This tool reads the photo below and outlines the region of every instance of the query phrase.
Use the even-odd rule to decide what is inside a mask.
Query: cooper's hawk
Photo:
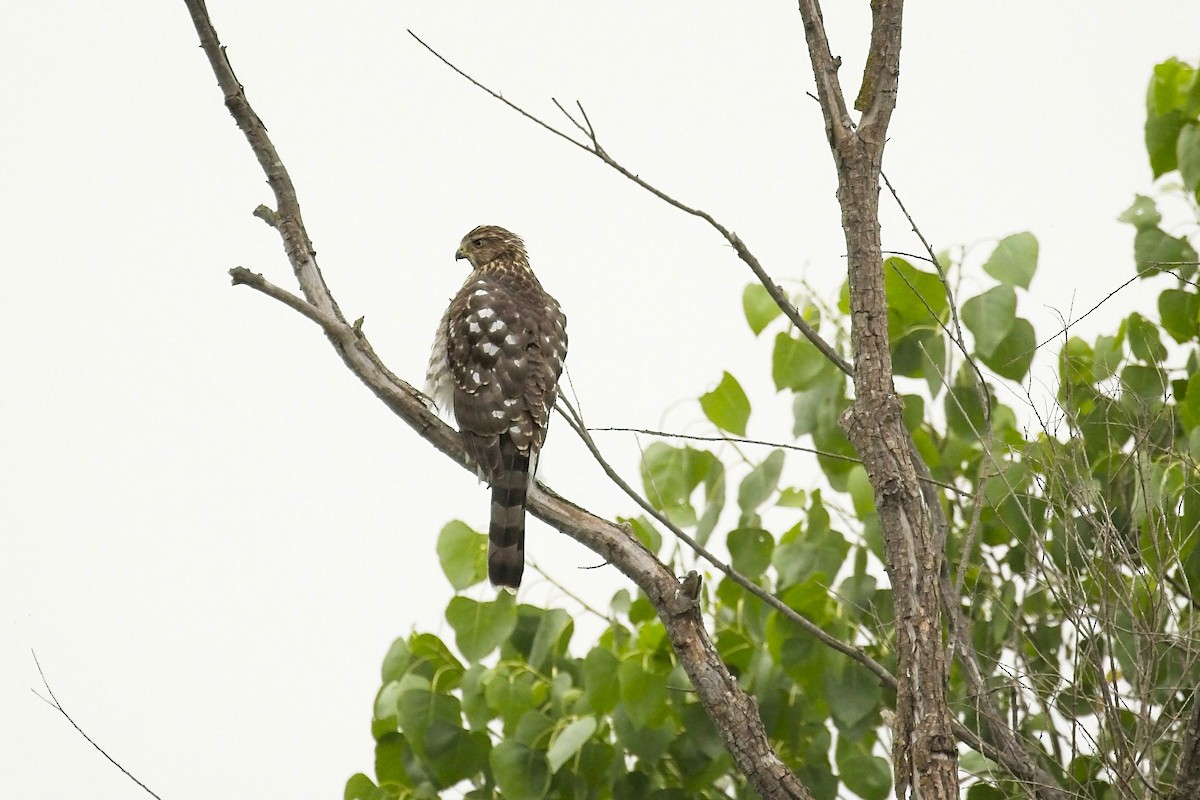
[[[543,444],[567,349],[566,319],[553,297],[546,293],[531,270],[522,239],[497,226],[479,226],[464,236],[455,257],[468,260],[474,269],[450,304],[438,328],[429,367],[427,392],[439,408],[452,407],[468,455],[491,486],[492,496],[489,536],[488,573],[492,585],[518,588],[523,573],[525,508],[528,488],[538,452]]]

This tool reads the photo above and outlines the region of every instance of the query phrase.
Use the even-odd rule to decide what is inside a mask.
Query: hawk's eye
[[[474,247],[482,247],[484,240],[481,238],[477,238],[471,241]]]

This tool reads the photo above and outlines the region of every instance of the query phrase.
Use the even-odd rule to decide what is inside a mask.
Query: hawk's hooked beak
[[[460,246],[456,252],[455,259],[458,260],[466,259],[468,257],[464,248],[465,247]]]

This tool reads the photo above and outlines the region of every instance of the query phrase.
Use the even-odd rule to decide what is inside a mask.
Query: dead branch
[[[707,635],[696,599],[656,557],[619,526],[600,518],[540,485],[530,498],[530,513],[596,552],[636,583],[654,605],[689,678],[739,768],[762,797],[808,799],[812,796],[772,750],[755,703],[728,672]],[[459,435],[431,414],[418,391],[384,368],[360,331],[347,323],[323,280],[302,220],[294,186],[260,119],[253,111],[221,45],[202,0],[185,0],[201,42],[229,109],[259,161],[276,196],[275,222],[304,296],[321,314],[304,314],[320,324],[347,367],[396,414],[436,448],[463,466],[467,465]],[[235,281],[246,282],[264,292],[248,271],[235,273]],[[291,307],[293,303],[276,291],[265,292]]]

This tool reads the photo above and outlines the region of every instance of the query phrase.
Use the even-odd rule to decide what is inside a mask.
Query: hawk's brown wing
[[[530,273],[478,275],[464,286],[454,300],[446,319],[447,367],[453,382],[453,408],[468,454],[492,486],[492,504],[488,574],[494,584],[517,587],[523,568],[524,513],[531,461],[544,441],[566,350],[565,319],[554,300],[542,290]]]

